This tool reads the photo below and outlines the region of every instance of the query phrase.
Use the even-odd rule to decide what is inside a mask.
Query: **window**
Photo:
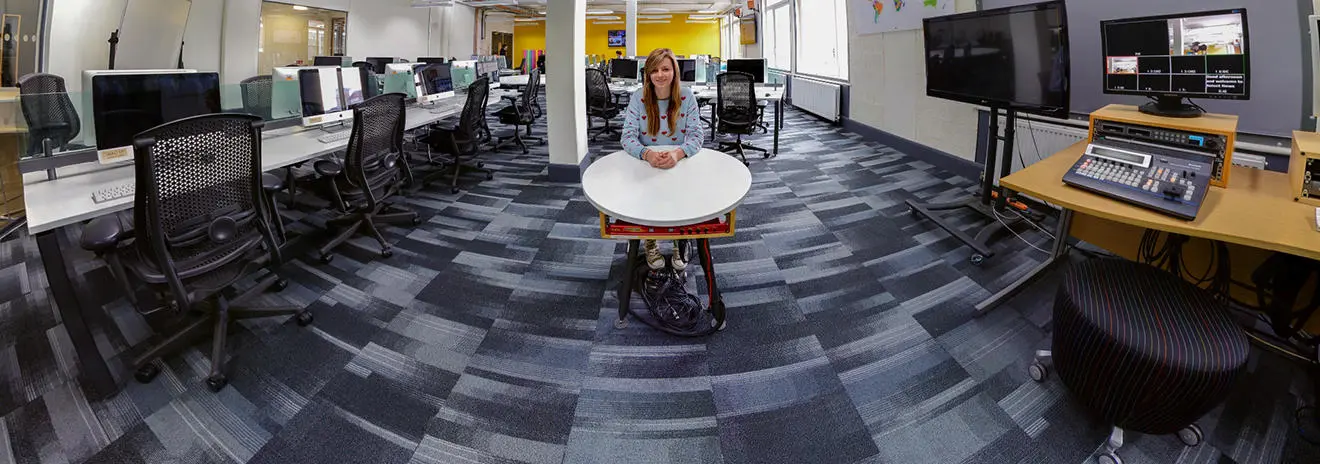
[[[798,0],[797,57],[796,72],[800,73],[847,80],[848,76],[848,33],[847,4],[845,0]],[[802,5],[809,2],[809,8]]]
[[[292,65],[311,64],[315,56],[326,56],[342,50],[336,43],[346,43],[346,38],[339,33],[340,28],[346,31],[347,13],[340,11],[298,6],[268,1],[262,3],[258,44],[258,73],[269,74],[272,68]]]
[[[764,16],[765,20],[763,33],[764,45],[764,55],[770,68],[786,70],[792,69],[792,43],[790,7],[791,3],[787,0],[780,0],[776,3],[770,4],[766,10]]]
[[[721,22],[720,30],[721,50],[720,57],[724,59],[731,57],[731,50],[732,46],[730,30],[731,30],[731,18],[726,16]]]
[[[729,44],[729,54],[724,57],[724,59],[735,59],[742,58],[743,54],[742,52],[744,47],[741,43],[741,19],[730,14],[730,27],[728,31],[727,39]]]

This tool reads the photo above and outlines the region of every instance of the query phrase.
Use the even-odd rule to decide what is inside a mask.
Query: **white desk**
[[[747,167],[734,157],[709,149],[703,149],[697,154],[682,160],[674,167],[667,170],[653,168],[647,162],[639,160],[622,151],[608,155],[593,162],[582,175],[582,188],[587,200],[600,211],[610,216],[632,223],[655,226],[679,226],[699,223],[719,217],[731,211],[739,205],[750,191],[751,175]],[[659,198],[656,192],[665,192]]]
[[[698,154],[680,161],[676,166],[668,170],[658,169],[621,151],[606,156],[593,162],[583,174],[582,187],[587,200],[601,212],[613,218],[640,225],[657,226],[681,226],[697,224],[717,218],[734,210],[746,198],[751,186],[751,174],[747,167],[730,155],[703,148]],[[641,265],[639,258],[640,239],[628,239],[627,264],[620,288],[618,316],[614,326],[619,329],[626,328],[629,313],[656,329],[679,336],[703,336],[723,328],[725,320],[724,305],[718,289],[708,239],[698,237],[696,246],[710,297],[708,326],[678,327],[659,319],[654,320],[631,311],[631,297],[635,280],[644,279],[649,267]]]
[[[48,180],[45,172],[24,174],[24,191],[29,233],[35,236],[52,294],[77,356],[91,399],[104,399],[119,389],[96,344],[95,338],[84,317],[83,308],[92,308],[84,292],[75,286],[70,275],[70,267],[62,252],[61,234],[56,233],[63,227],[130,208],[135,200],[130,196],[103,203],[94,203],[91,192],[135,181],[132,164],[110,167],[90,163],[58,169],[60,178]],[[316,140],[326,132],[319,130],[281,129],[262,135],[262,170],[272,170],[305,161],[343,149],[347,146],[347,139],[325,143]],[[410,106],[406,113],[406,128],[411,130],[460,113],[466,99],[456,97],[439,101],[427,107]],[[492,92],[488,101],[498,101],[503,92]]]
[[[500,77],[499,81],[502,86],[523,87],[527,86],[531,75],[522,74],[524,75],[504,76]],[[543,73],[540,77],[540,86],[544,87],[547,82],[547,78]]]

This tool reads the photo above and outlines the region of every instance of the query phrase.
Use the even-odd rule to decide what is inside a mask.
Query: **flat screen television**
[[[608,30],[608,47],[626,47],[626,30]]]
[[[1067,19],[1063,0],[929,18],[923,20],[927,85],[928,96],[993,107],[1063,118],[1067,117],[1069,109],[1069,55]]]

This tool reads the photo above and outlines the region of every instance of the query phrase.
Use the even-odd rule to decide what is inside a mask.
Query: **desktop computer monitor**
[[[347,110],[351,109],[353,105],[363,102],[366,98],[365,90],[366,79],[362,78],[366,74],[366,70],[362,68],[344,68],[340,70],[341,78],[341,85],[342,97],[344,104],[343,108]]]
[[[384,79],[383,93],[404,93],[408,99],[414,99],[423,94],[418,91],[418,82],[415,77],[415,69],[426,65],[419,63],[394,63],[388,65]]]
[[[396,62],[395,58],[389,57],[368,57],[365,61],[371,65],[373,70],[377,74],[384,74],[386,71],[386,65]]]
[[[766,59],[731,59],[727,61],[727,72],[744,72],[752,75],[754,82],[760,84],[765,83],[766,67]]]
[[[318,68],[304,68],[299,71],[299,82],[303,116],[302,125],[311,127],[352,118],[351,111],[347,111],[343,101],[344,95],[340,79],[340,68],[320,67]]]
[[[1139,107],[1143,113],[1175,117],[1195,117],[1203,113],[1199,108],[1184,102],[1184,98],[1199,98],[1249,100],[1250,84],[1248,30],[1246,9],[1239,8],[1223,10],[1101,21],[1102,54],[1105,58],[1104,93],[1150,96],[1157,100]]]
[[[614,59],[611,63],[611,68],[610,77],[619,79],[632,80],[637,80],[639,77],[639,68],[638,61],[631,59]]]
[[[677,70],[682,83],[692,83],[696,82],[697,76],[697,59],[677,59],[679,69]]]
[[[219,81],[218,73],[176,73],[172,74],[104,74],[93,77],[92,94],[92,113],[96,122],[95,129],[99,159],[103,164],[131,160],[133,156],[132,146],[134,137],[140,132],[162,124],[193,116],[221,112]]]
[[[509,70],[508,57],[501,55],[497,57],[498,70]]]
[[[451,72],[454,90],[465,90],[477,79],[476,68],[476,61],[466,60],[464,61],[455,61],[451,63]]]
[[[345,57],[335,56],[316,56],[313,60],[314,66],[342,66],[351,65],[351,61],[346,61]]]
[[[440,57],[418,57],[416,61],[417,63],[430,64],[443,64],[447,62],[446,58]]]
[[[80,116],[81,122],[81,145],[90,146],[97,146],[94,115],[92,110],[93,106],[93,81],[96,76],[115,74],[167,74],[194,73],[198,71],[191,69],[139,69],[135,70],[84,70],[82,78],[82,94],[81,98],[74,99],[70,93],[71,100],[78,106],[75,110]]]
[[[424,92],[418,97],[418,104],[426,104],[437,100],[454,96],[454,85],[450,64],[431,64],[418,67],[417,72]]]
[[[277,67],[272,70],[271,105],[271,119],[276,120],[301,116],[301,91],[299,85],[299,71],[307,68],[287,67]]]

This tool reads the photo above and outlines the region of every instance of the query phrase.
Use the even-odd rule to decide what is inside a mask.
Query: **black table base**
[[[642,265],[643,261],[640,256],[640,240],[634,239],[628,241],[628,247],[625,272],[618,295],[619,302],[618,317],[614,325],[618,329],[626,328],[629,315],[656,329],[673,335],[687,337],[696,337],[709,335],[724,328],[725,324],[725,307],[718,289],[708,239],[696,239],[696,249],[707,286],[709,298],[708,307],[701,311],[700,320],[693,327],[680,327],[671,325],[664,320],[631,308],[631,296],[635,289],[639,290],[650,268]]]

